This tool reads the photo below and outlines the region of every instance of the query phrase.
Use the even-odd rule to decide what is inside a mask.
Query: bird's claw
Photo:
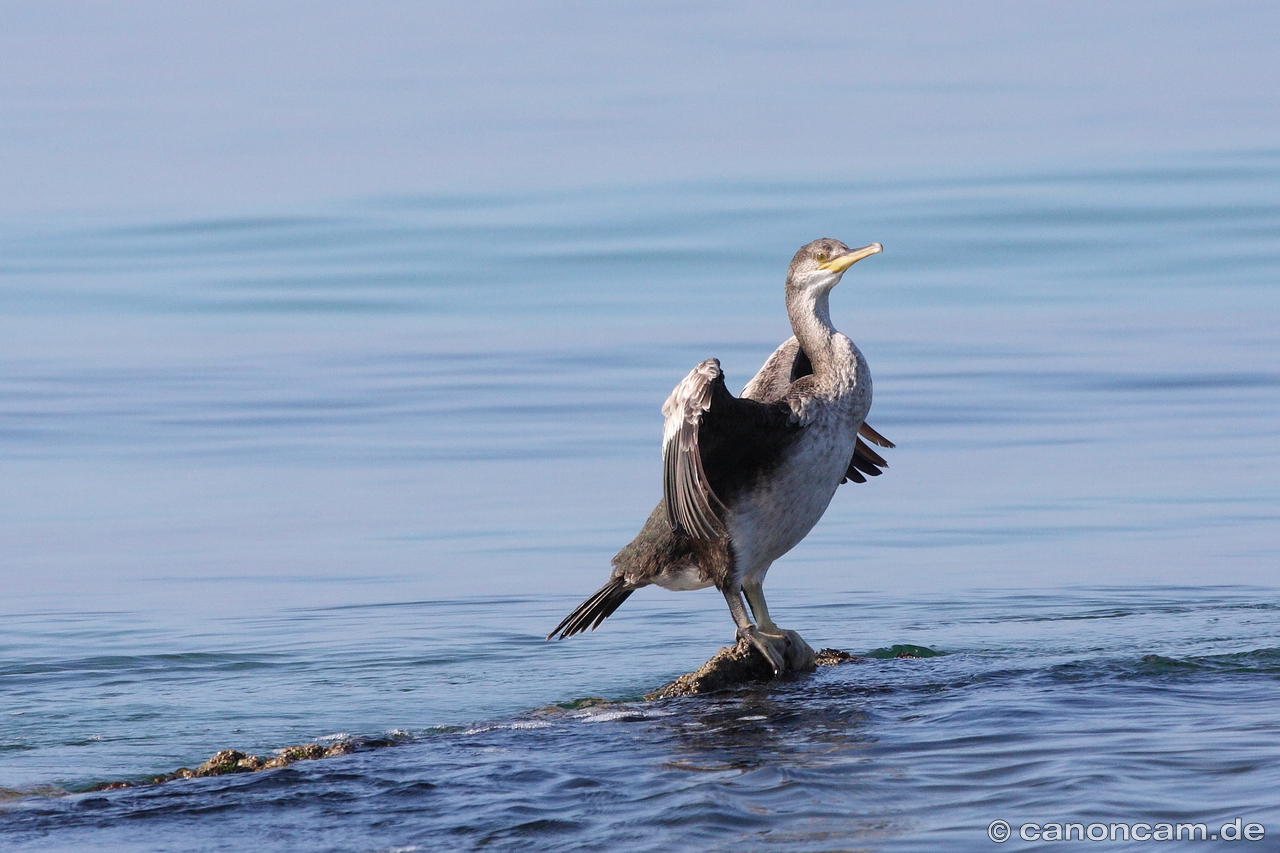
[[[779,633],[767,633],[754,626],[747,626],[738,629],[737,636],[749,643],[762,654],[773,670],[775,677],[787,672],[812,672],[815,668],[815,652],[797,632],[779,629]]]
[[[745,626],[738,629],[737,634],[739,639],[745,640],[760,652],[773,670],[775,677],[781,674],[787,667],[785,653],[788,638],[784,636],[772,636],[764,634],[755,626]]]

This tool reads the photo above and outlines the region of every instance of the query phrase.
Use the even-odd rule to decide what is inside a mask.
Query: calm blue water
[[[6,221],[0,228],[0,781],[0,848],[20,850],[597,850],[989,850],[988,822],[1257,821],[1280,837],[1280,714],[1274,701],[1280,669],[1280,368],[1280,153],[1257,151],[1055,171],[839,184],[677,184],[553,194],[390,197],[239,219],[91,216]],[[733,634],[718,593],[640,592],[596,633],[551,645],[541,637],[591,590],[658,497],[659,404],[694,362],[716,355],[739,388],[787,333],[780,282],[793,250],[819,235],[887,247],[852,270],[832,295],[833,319],[868,355],[877,389],[870,422],[897,443],[886,477],[841,490],[820,526],[768,578],[774,616],[818,645],[863,652],[901,642],[930,646],[944,657],[852,663],[805,679],[699,700],[643,704],[637,697],[702,662]],[[264,753],[292,743],[394,732],[403,745],[256,774],[86,795],[87,786],[194,766],[222,747]],[[616,703],[573,710],[556,707],[587,696]]]

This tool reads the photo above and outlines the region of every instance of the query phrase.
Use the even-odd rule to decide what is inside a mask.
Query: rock
[[[349,754],[361,750],[382,748],[397,745],[408,738],[407,733],[394,733],[390,738],[350,738],[339,741],[327,747],[312,743],[286,747],[269,759],[231,749],[218,751],[195,769],[181,767],[172,772],[135,781],[115,781],[99,783],[80,791],[106,791],[160,784],[180,779],[204,778],[239,773],[249,773],[286,766],[295,762]],[[31,796],[62,796],[70,792],[59,789],[42,788],[19,791],[0,787],[0,801]]]
[[[247,757],[244,753],[235,750],[227,749],[215,753],[212,757],[195,769],[193,775],[197,777],[208,777],[248,771],[240,769],[239,762]]]
[[[605,707],[614,703],[601,697],[585,697],[554,705],[546,710],[577,710],[585,708],[598,707]]]
[[[87,792],[94,792],[116,790],[137,787],[136,783],[125,781],[117,781],[113,782],[107,782],[96,784],[84,790]],[[0,799],[4,798],[3,793],[4,789],[0,789]]]
[[[287,747],[278,751],[275,757],[265,762],[262,769],[272,769],[286,766],[299,760],[313,760],[325,757],[326,749],[315,742],[302,745]]]
[[[42,785],[31,789],[20,790],[0,787],[0,802],[13,799],[20,799],[34,796],[51,798],[64,796],[72,792],[54,786]]]
[[[758,650],[745,640],[740,640],[735,646],[723,648],[695,672],[684,675],[644,697],[651,700],[696,695],[727,689],[749,683],[768,682],[775,678],[773,669]],[[799,635],[791,631],[785,631],[788,639],[785,657],[789,673],[813,672],[816,660],[815,653]]]
[[[841,650],[828,648],[824,648],[815,654],[815,664],[818,666],[831,666],[846,663],[860,662],[863,659]]]
[[[735,646],[722,648],[695,672],[683,675],[644,697],[651,700],[696,695],[721,690],[751,682],[771,681],[775,677],[772,668],[760,653],[746,641],[740,640]]]

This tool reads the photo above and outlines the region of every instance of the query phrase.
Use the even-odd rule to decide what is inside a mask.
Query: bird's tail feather
[[[636,588],[631,587],[621,578],[613,577],[595,593],[584,601],[552,630],[546,640],[556,638],[563,639],[589,629],[594,630],[626,600]]]

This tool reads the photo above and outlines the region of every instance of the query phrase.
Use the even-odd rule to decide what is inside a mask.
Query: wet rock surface
[[[772,681],[775,676],[772,668],[763,655],[745,640],[740,640],[735,646],[723,648],[696,671],[683,675],[646,696],[650,700],[694,695],[718,691],[748,683]]]
[[[351,738],[325,746],[314,743],[291,746],[278,750],[269,759],[231,749],[218,751],[206,761],[194,769],[180,768],[170,773],[159,775],[149,780],[136,782],[122,781],[103,783],[87,789],[91,791],[113,790],[159,784],[179,779],[201,778],[240,773],[251,773],[283,767],[299,761],[313,760],[396,745],[400,740],[374,738]]]
[[[864,660],[863,658],[841,650],[828,648],[824,648],[815,654],[815,664],[818,666],[832,666],[847,663],[855,663]]]
[[[682,676],[646,696],[649,700],[697,695],[728,689],[746,684],[772,681],[776,677],[771,666],[760,652],[746,640],[740,640],[735,646],[723,648],[696,671]],[[862,659],[840,650],[823,649],[815,654],[805,643],[796,655],[787,655],[789,669],[783,675],[812,672],[816,666],[827,666],[858,661]]]

